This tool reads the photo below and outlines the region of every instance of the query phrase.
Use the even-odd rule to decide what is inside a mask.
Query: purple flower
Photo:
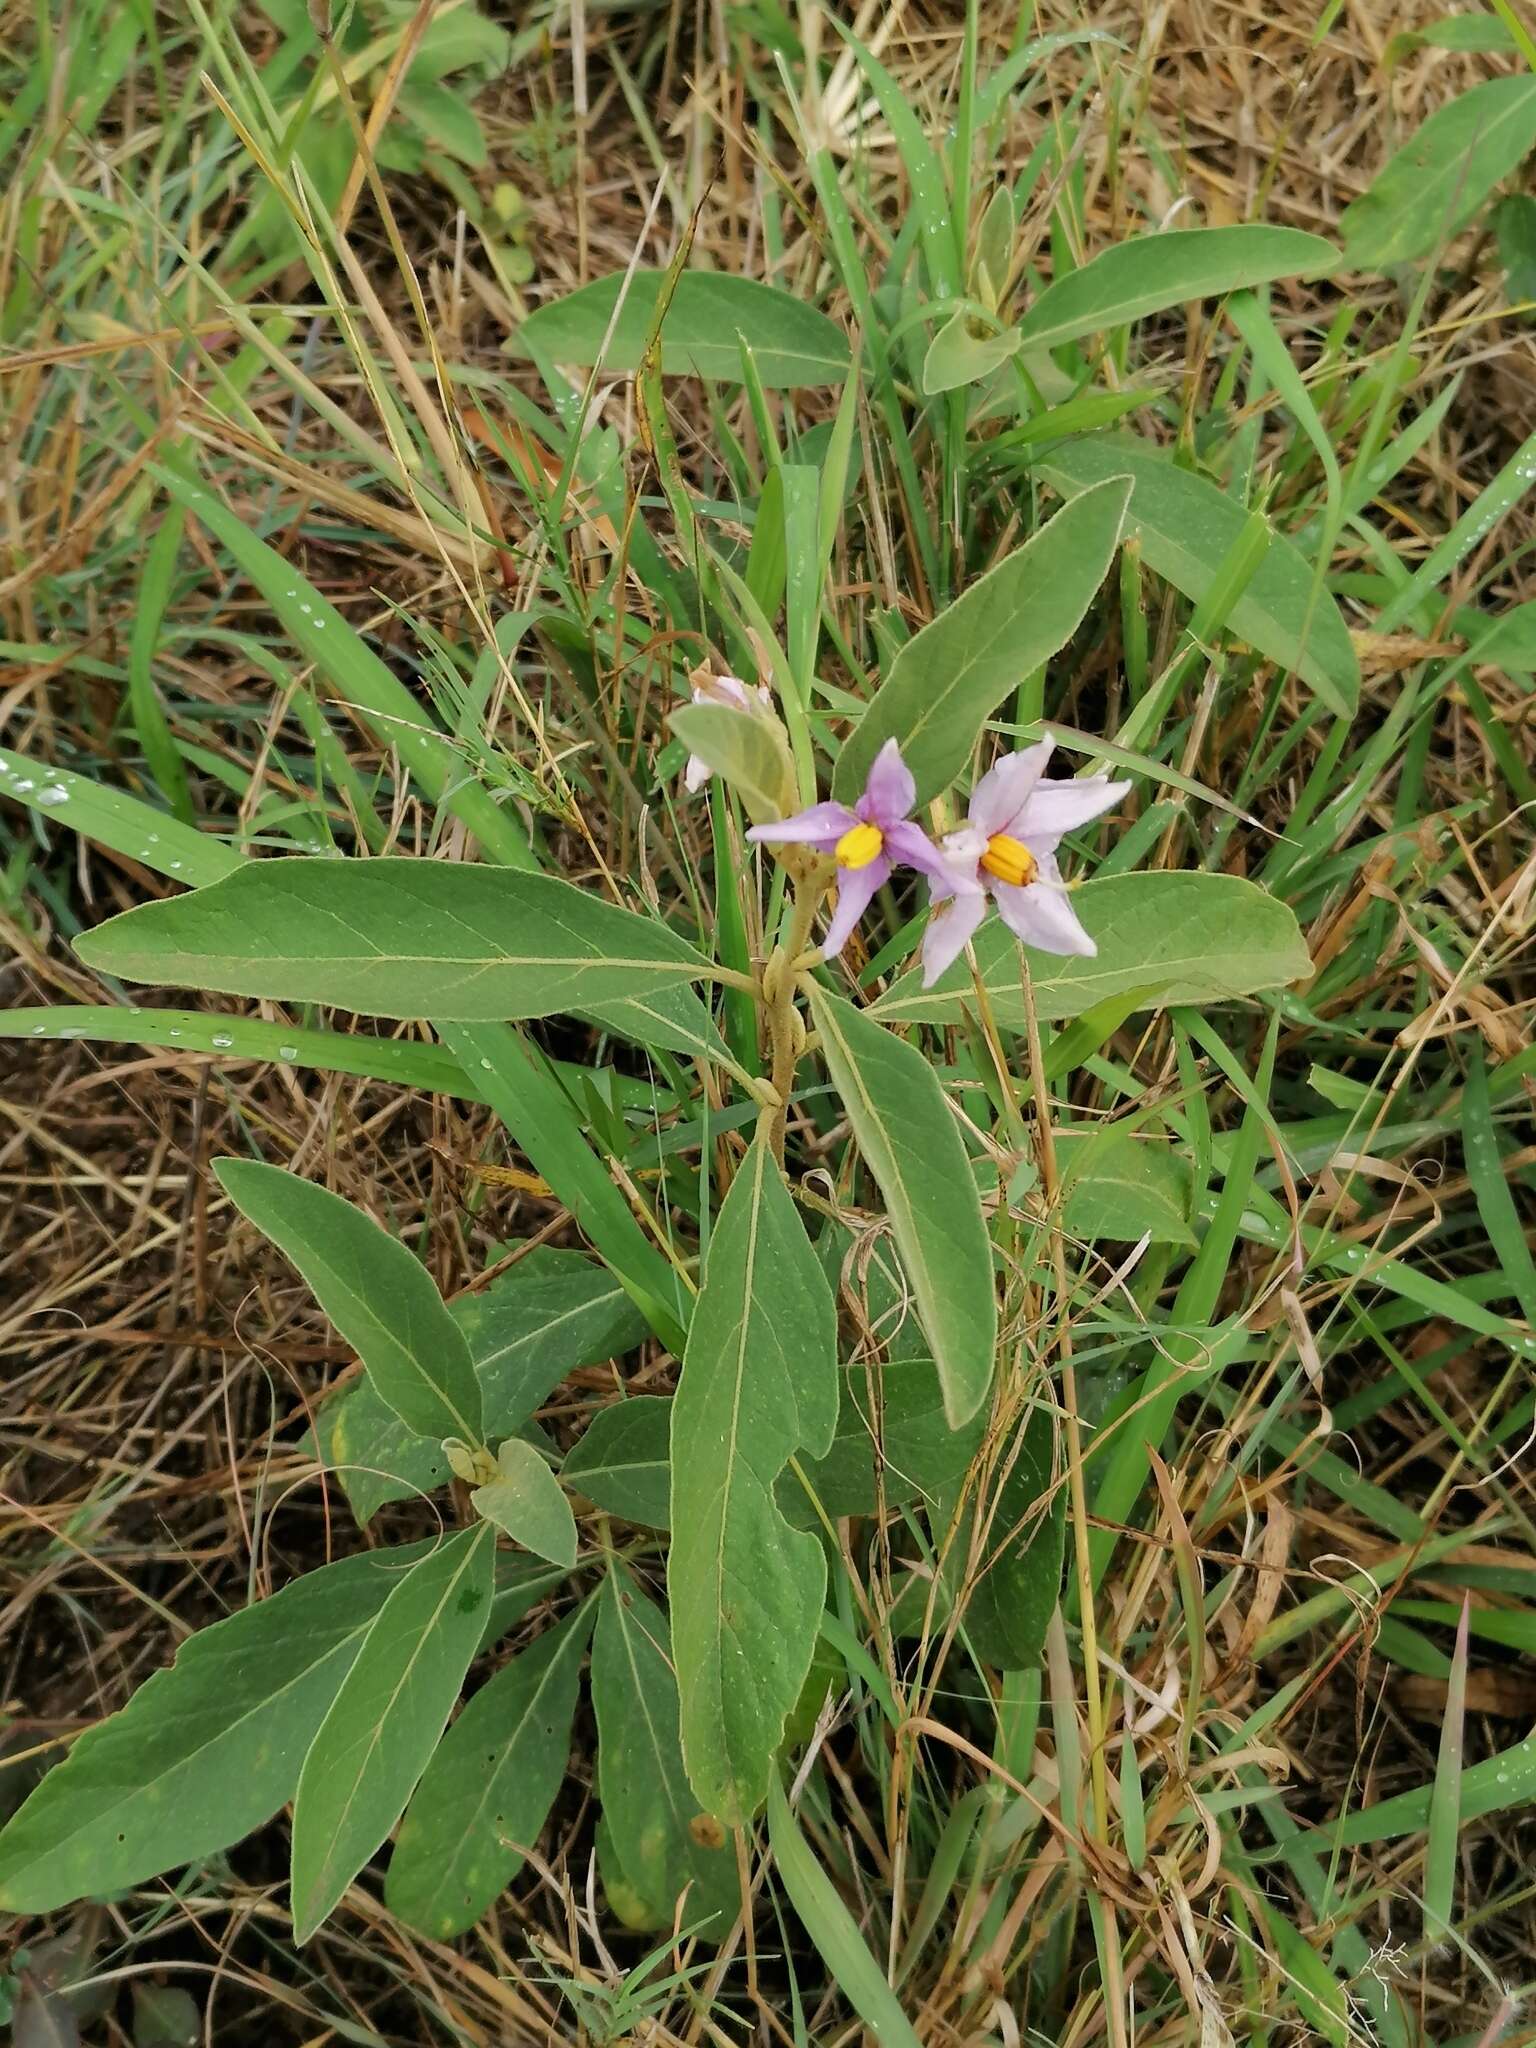
[[[933,909],[923,940],[924,986],[931,986],[959,955],[982,920],[989,891],[1005,924],[1026,944],[1053,954],[1093,956],[1097,948],[1075,913],[1054,855],[1062,836],[1107,811],[1132,785],[1100,776],[1061,781],[1041,779],[1054,745],[1047,740],[1000,760],[973,788],[966,827],[946,836],[941,845],[942,873],[930,882]]]
[[[836,856],[838,900],[823,943],[826,958],[839,954],[874,895],[898,865],[923,871],[936,886],[945,876],[943,862],[924,832],[907,818],[915,802],[915,783],[894,740],[887,740],[871,765],[864,793],[852,808],[837,802],[820,802],[793,816],[748,830],[747,838],[760,844],[799,843]]]

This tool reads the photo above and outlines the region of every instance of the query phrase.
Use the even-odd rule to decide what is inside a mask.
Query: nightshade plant
[[[475,837],[481,858],[252,857],[70,776],[47,783],[49,807],[190,887],[100,924],[77,949],[104,976],[431,1025],[432,1045],[245,1019],[117,1013],[106,1034],[394,1075],[489,1105],[573,1218],[579,1247],[528,1251],[482,1287],[445,1302],[418,1257],[358,1207],[256,1155],[214,1163],[223,1193],[296,1267],[364,1371],[321,1409],[309,1445],[367,1523],[385,1502],[449,1487],[438,1536],[339,1559],[196,1635],[118,1714],[84,1734],[0,1834],[0,1907],[36,1913],[208,1858],[292,1803],[292,1914],[307,1939],[391,1837],[384,1897],[404,1922],[436,1938],[468,1928],[515,1875],[561,1788],[585,1659],[599,1738],[597,1861],[614,1908],[638,1926],[726,1933],[742,1909],[735,1828],[787,1825],[779,1776],[811,1733],[827,1687],[818,1643],[852,1638],[831,1571],[875,1511],[905,1510],[912,1635],[948,1613],[981,1669],[1031,1671],[1062,1592],[1066,1512],[1056,1418],[1077,1427],[1075,1384],[1032,1369],[1016,1334],[1025,1294],[1054,1287],[1047,1220],[1022,1178],[1052,1086],[1136,1012],[1250,998],[1304,978],[1310,965],[1291,911],[1234,874],[1093,867],[1094,821],[1140,797],[1122,746],[1075,779],[1043,777],[1053,747],[1098,750],[1017,712],[1020,688],[1077,634],[1144,497],[1139,537],[1150,561],[1158,498],[1147,447],[1104,436],[1056,442],[1043,471],[1064,504],[908,637],[891,634],[868,701],[813,694],[800,595],[795,659],[750,583],[718,563],[697,593],[744,681],[708,664],[677,686],[675,797],[712,806],[720,899],[692,919],[552,874],[537,843],[428,730],[339,612],[179,463],[153,470],[166,494],[231,554],[311,661],[340,663],[351,697],[387,718],[407,772]],[[1259,228],[1159,236],[1152,270],[1117,249],[1039,295],[1018,345],[1059,347],[1113,319],[1319,263],[1313,237]],[[580,361],[583,325],[635,357],[654,436],[666,349],[669,303],[687,315],[692,279],[633,279],[638,336],[615,318],[612,280],[528,321],[528,342]],[[668,1118],[688,1109],[712,1182],[683,1174],[651,1088],[603,1094],[520,1026],[558,1014],[642,1050],[669,1079]],[[1173,1222],[1151,1225],[1087,1126],[1055,1133],[1107,1239],[1193,1243],[1190,1190],[1164,1178],[1152,1191]],[[536,1415],[570,1371],[645,1346],[675,1391],[607,1406],[564,1457]],[[1326,595],[1293,666],[1325,697],[1350,691],[1348,642]],[[454,1710],[474,1660],[544,1601],[561,1615]],[[1123,1390],[1120,1413],[1171,1413],[1174,1354],[1164,1346]],[[671,1209],[665,1222],[620,1159],[647,1132]],[[1277,663],[1292,663],[1293,604],[1242,626]],[[803,381],[842,337],[823,320],[775,379]],[[872,1310],[879,1343],[848,1351],[839,1312],[854,1293]],[[1091,1600],[1095,1561],[1079,1499],[1071,1601]],[[1101,1512],[1121,1516],[1121,1435],[1110,1443]],[[1001,1070],[1034,1102],[1033,1131],[994,1092]],[[730,955],[746,889],[762,948]],[[5,759],[9,790],[36,794],[24,762]],[[878,967],[849,958],[861,920]],[[58,1012],[39,1032],[97,1028]],[[658,438],[671,503],[690,516]],[[982,1514],[977,1474],[998,1482]]]

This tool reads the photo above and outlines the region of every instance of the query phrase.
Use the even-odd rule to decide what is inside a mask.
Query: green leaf
[[[867,2025],[880,2048],[919,2048],[918,2039],[887,1979],[816,1853],[810,1847],[791,1813],[777,1774],[773,1775],[768,1794],[768,1832],[775,1869],[801,1921],[821,1955],[838,1990]]]
[[[1536,1798],[1536,1737],[1531,1737],[1461,1769],[1459,1789],[1459,1818],[1463,1827],[1494,1813],[1529,1807]],[[1349,1813],[1329,1825],[1329,1846],[1347,1847],[1420,1835],[1428,1826],[1436,1787],[1432,1781]]]
[[[430,1494],[448,1483],[452,1473],[440,1439],[422,1435],[401,1420],[381,1398],[367,1375],[324,1404],[316,1420],[314,1449],[327,1468],[336,1473],[360,1527],[365,1529],[380,1507],[392,1501]]]
[[[1417,50],[1426,46],[1461,52],[1512,52],[1516,47],[1513,35],[1505,22],[1490,14],[1470,13],[1439,18],[1423,30],[1402,32],[1393,36],[1386,45],[1385,60],[1390,69]]]
[[[1366,192],[1345,209],[1338,222],[1347,265],[1353,269],[1378,270],[1413,261],[1430,253],[1468,223],[1495,186],[1516,170],[1536,141],[1536,75],[1502,76],[1474,86],[1435,111],[1387,163]]]
[[[1152,1241],[1193,1247],[1196,1241],[1189,1219],[1193,1190],[1189,1165],[1165,1143],[1143,1137],[1119,1123],[1093,1133],[1057,1133],[1056,1142],[1063,1161],[1065,1227],[1070,1235],[1087,1240],[1104,1239],[1135,1241],[1147,1235]]]
[[[193,1996],[177,1987],[136,1980],[133,1984],[133,2048],[196,2048],[204,2039],[203,2017]]]
[[[1318,276],[1334,268],[1339,254],[1327,240],[1294,229],[1263,224],[1215,228],[1167,230],[1118,243],[1054,282],[1034,302],[1016,329],[1021,345],[1029,350],[1052,349],[1171,307],[1290,276]]]
[[[435,1752],[410,1801],[387,1871],[384,1897],[389,1910],[427,1937],[444,1941],[472,1927],[523,1866],[526,1850],[534,1845],[564,1779],[569,1758],[581,1660],[591,1622],[591,1603],[587,1602],[512,1659],[474,1694]]]
[[[991,1384],[997,1323],[992,1253],[970,1164],[955,1121],[929,1060],[866,1013],[813,984],[810,999],[827,1064],[861,1152],[883,1194],[896,1243],[931,1348],[951,1426],[958,1429],[979,1411]]]
[[[398,97],[399,110],[430,144],[472,168],[483,168],[488,160],[486,140],[478,118],[459,91],[412,77],[401,87]]]
[[[825,1458],[800,1460],[802,1472],[823,1512],[833,1519],[874,1513],[882,1502],[888,1510],[918,1500],[935,1502],[957,1486],[982,1440],[987,1420],[982,1410],[962,1429],[952,1429],[945,1413],[941,1383],[931,1358],[890,1358],[873,1370],[857,1364],[840,1369],[841,1401],[833,1445]],[[788,1472],[780,1482],[779,1497],[785,1515],[798,1526],[820,1527],[820,1519],[799,1478]]]
[[[381,1551],[339,1561],[300,1578],[282,1591],[195,1634],[182,1644],[171,1668],[155,1673],[119,1712],[82,1734],[64,1761],[48,1772],[0,1835],[0,1911],[31,1914],[49,1913],[81,1897],[107,1895],[165,1870],[204,1859],[263,1824],[292,1796],[305,1752],[384,1601],[401,1581],[409,1553]]]
[[[700,954],[656,920],[640,917],[551,877],[460,863],[398,858],[348,860],[297,857],[247,863],[215,886],[125,912],[80,938],[76,949],[90,966],[134,980],[175,984],[279,1001],[311,1001],[392,1018],[504,1020],[667,996],[708,971]]]
[[[646,1322],[611,1276],[581,1253],[538,1247],[476,1294],[463,1294],[447,1305],[465,1337],[481,1388],[484,1434],[492,1439],[517,1434],[570,1371],[624,1354],[644,1338]],[[338,1476],[360,1525],[365,1527],[382,1504],[435,1490],[447,1482],[450,1468],[439,1437],[423,1437],[398,1420],[364,1378],[325,1404],[317,1421],[320,1457]]]
[[[625,1355],[644,1339],[648,1325],[623,1289],[605,1268],[578,1252],[538,1246],[479,1292],[458,1297],[451,1307],[469,1345],[482,1393],[487,1435],[513,1435],[544,1403],[552,1391],[573,1371]]]
[[[1112,876],[1086,881],[1073,891],[1073,906],[1097,945],[1097,957],[1063,957],[1023,948],[998,918],[989,918],[975,942],[977,968],[1000,1024],[1015,1031],[1027,1027],[1022,982],[1026,966],[1038,1017],[1046,1023],[1079,1016],[1118,994],[1136,995],[1141,1008],[1222,1000],[1286,986],[1311,974],[1311,962],[1292,911],[1256,884],[1231,876],[1190,871]],[[970,972],[959,962],[926,991],[916,970],[904,977],[874,1006],[872,1014],[892,1022],[954,1020],[971,988]]]
[[[795,779],[782,728],[767,718],[721,705],[702,703],[683,707],[671,713],[670,724],[676,738],[740,793],[744,805],[756,823],[782,817],[794,807]]]
[[[438,1743],[480,1638],[492,1590],[494,1541],[488,1524],[448,1537],[400,1578],[369,1629],[306,1754],[295,1798],[292,1849],[292,1907],[295,1938],[302,1943],[311,1937],[394,1826]]]
[[[983,1661],[1006,1670],[1026,1670],[1036,1665],[1061,1591],[1066,1502],[1064,1487],[1051,1492],[1053,1469],[1053,1424],[1049,1411],[1037,1407],[1024,1426],[1010,1470],[985,1505],[990,1518],[962,1610],[962,1624],[973,1648]],[[971,1506],[946,1556],[945,1577],[952,1590],[969,1575],[976,1510]]]
[[[0,1013],[0,1036],[145,1046],[212,1055],[232,1060],[260,1060],[380,1079],[399,1087],[445,1094],[472,1101],[484,1100],[481,1090],[442,1047],[421,1042],[270,1022],[262,1019],[183,1010],[136,1008],[114,1005],[64,1005],[10,1010]]]
[[[1513,303],[1525,304],[1536,300],[1536,199],[1527,194],[1513,194],[1500,201],[1492,213],[1500,260],[1506,272],[1505,285],[1506,297]]]
[[[562,1566],[575,1565],[578,1535],[571,1509],[558,1481],[534,1446],[518,1438],[507,1438],[497,1452],[498,1477],[474,1489],[469,1497],[477,1512],[521,1546]]]
[[[646,1527],[665,1529],[669,1526],[669,1451],[672,1401],[668,1398],[643,1396],[615,1402],[599,1411],[563,1464],[562,1480],[607,1512]]]
[[[251,1160],[223,1159],[214,1162],[215,1177],[236,1205],[297,1267],[340,1336],[358,1353],[381,1400],[420,1435],[480,1440],[481,1394],[464,1337],[421,1262],[365,1214],[341,1198],[282,1169]]]
[[[675,1664],[680,1685],[682,1741],[689,1780],[702,1806],[725,1822],[744,1823],[761,1802],[785,1723],[809,1669],[826,1582],[825,1556],[816,1538],[789,1528],[774,1501],[775,1482],[790,1458],[803,1450],[823,1456],[833,1439],[837,1402],[835,1318],[832,1299],[780,1170],[760,1139],[738,1169],[712,1232],[672,1413],[671,1543],[668,1570]]]
[[[597,1782],[609,1844],[624,1879],[659,1923],[671,1927],[678,1896],[688,1890],[681,1917],[688,1927],[704,1920],[706,1932],[718,1939],[740,1908],[740,1891],[734,1855],[728,1840],[716,1843],[708,1827],[692,1831],[701,1818],[684,1769],[680,1740],[678,1688],[669,1656],[666,1620],[660,1609],[644,1596],[624,1566],[614,1563],[602,1591],[591,1664],[591,1693],[599,1734]]]
[[[861,793],[876,754],[888,739],[897,740],[916,782],[919,805],[941,792],[966,765],[985,722],[1018,683],[1064,645],[1080,623],[1112,559],[1125,517],[1129,483],[1113,480],[1078,496],[1027,542],[984,575],[899,650],[882,685],[839,755],[834,776],[834,795],[848,803]]]
[[[1133,434],[1107,433],[1060,445],[1038,460],[1038,471],[1067,493],[1086,491],[1110,477],[1129,475],[1134,483],[1125,532],[1138,538],[1146,564],[1197,604],[1208,594],[1243,534],[1251,513],[1205,477],[1176,466],[1163,454]],[[1336,713],[1352,715],[1359,697],[1358,659],[1336,603],[1295,545],[1277,532],[1224,621],[1231,632],[1284,669],[1300,675]]]
[[[846,335],[830,318],[791,294],[749,278],[725,273],[685,272],[678,277],[661,326],[661,369],[665,374],[696,375],[739,384],[742,374],[739,337],[748,339],[762,384],[774,389],[842,382],[851,367]],[[508,346],[519,352],[531,347],[558,363],[586,367],[600,363],[608,374],[639,369],[666,273],[639,268],[627,280],[621,272],[596,281],[530,314]]]
[[[922,385],[925,395],[933,395],[973,383],[989,375],[1019,350],[1019,336],[1016,330],[973,332],[975,316],[959,311],[935,333],[925,356],[922,371]],[[1006,192],[998,193],[1006,201]]]
[[[522,1554],[498,1551],[495,1561],[495,1588],[477,1646],[477,1655],[493,1647],[545,1597],[563,1584],[567,1575],[566,1569]]]
[[[214,883],[238,871],[245,864],[239,852],[222,841],[197,830],[145,802],[72,772],[0,747],[0,794],[25,805],[45,819],[60,823],[100,845],[196,887]]]

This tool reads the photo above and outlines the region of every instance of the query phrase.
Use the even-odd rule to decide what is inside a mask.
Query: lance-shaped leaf
[[[531,312],[508,346],[539,353],[559,364],[600,365],[609,374],[640,369],[653,340],[659,338],[660,369],[667,374],[700,375],[737,383],[743,377],[739,336],[750,341],[758,377],[771,389],[842,382],[851,364],[845,333],[821,311],[788,291],[733,273],[684,271],[674,278],[655,337],[668,274],[652,268],[606,276]]]
[[[614,1565],[602,1591],[591,1666],[592,1701],[599,1732],[598,1785],[609,1846],[623,1876],[659,1924],[671,1926],[679,1894],[689,1891],[682,1915],[685,1926],[705,1921],[709,1933],[718,1938],[740,1908],[740,1893],[734,1854],[723,1834],[700,1824],[699,1806],[689,1787],[680,1745],[678,1688],[668,1654],[666,1617],[641,1591],[621,1565]]]
[[[999,1023],[1014,1031],[1026,1027],[1025,968],[1039,1020],[1052,1022],[1081,1016],[1113,997],[1134,997],[1137,1009],[1227,999],[1285,986],[1311,974],[1311,962],[1293,911],[1254,883],[1228,875],[1175,872],[1093,878],[1073,890],[1073,905],[1098,949],[1095,957],[1048,955],[1021,946],[1000,920],[990,919],[979,930],[974,947],[976,966]],[[947,1022],[956,1018],[972,986],[970,967],[960,961],[926,991],[917,972],[906,975],[874,1007],[874,1014],[891,1021]]]
[[[1317,276],[1338,264],[1337,251],[1324,239],[1293,228],[1260,224],[1242,224],[1224,228],[1176,229],[1119,242],[1057,280],[1036,298],[1015,330],[1025,350],[1053,348],[1171,307],[1290,276]]]
[[[978,1412],[991,1384],[997,1323],[992,1254],[974,1177],[957,1126],[929,1060],[865,1013],[813,984],[811,1002],[826,1061],[861,1152],[879,1186],[937,1371],[950,1424],[957,1429]]]
[[[308,1941],[398,1820],[441,1736],[486,1622],[492,1589],[494,1538],[489,1524],[447,1538],[400,1579],[381,1608],[315,1736],[300,1774],[295,1802],[292,1850],[292,1903],[295,1937]]]
[[[1367,191],[1346,208],[1339,221],[1346,263],[1353,269],[1381,269],[1425,256],[1460,230],[1481,207],[1492,188],[1516,169],[1536,143],[1536,76],[1518,73],[1477,84],[1434,111],[1384,167]]]
[[[772,1758],[810,1666],[825,1589],[826,1563],[817,1538],[790,1528],[775,1502],[775,1483],[792,1455],[823,1456],[833,1440],[838,1402],[832,1297],[777,1164],[761,1140],[749,1151],[722,1205],[710,1242],[673,1407],[671,1541],[668,1572],[675,1663],[681,1695],[682,1745],[690,1783],[702,1807],[725,1822],[746,1822],[766,1793]]]
[[[1124,522],[1131,487],[1128,479],[1112,478],[1075,498],[1032,538],[979,579],[899,650],[879,691],[838,757],[833,794],[849,803],[864,791],[871,765],[883,744],[895,738],[915,780],[919,805],[941,792],[965,766],[986,721],[1021,680],[1062,647],[1079,626],[1109,566]]]
[[[1037,460],[1040,471],[1062,491],[1083,493],[1103,488],[1105,480],[1129,476],[1135,482],[1125,529],[1138,540],[1146,563],[1197,604],[1213,591],[1235,549],[1240,548],[1252,512],[1203,475],[1178,467],[1163,453],[1133,434],[1103,433],[1064,441]],[[1283,534],[1271,532],[1262,558],[1225,614],[1229,630],[1277,664],[1300,675],[1335,712],[1352,714],[1359,695],[1359,663],[1337,602],[1299,548]]]
[[[591,1604],[587,1604],[541,1635],[476,1692],[437,1749],[410,1802],[391,1857],[385,1888],[386,1904],[410,1926],[433,1939],[448,1939],[473,1925],[518,1872],[541,1830],[567,1770],[582,1654],[591,1621]]]
[[[48,1913],[81,1897],[109,1893],[223,1849],[269,1819],[293,1794],[305,1753],[376,1615],[423,1548],[366,1554],[317,1569],[272,1596],[197,1633],[182,1645],[172,1666],[150,1678],[118,1713],[84,1733],[0,1833],[0,1911]]]
[[[448,1308],[465,1336],[481,1391],[484,1436],[492,1441],[519,1432],[557,1384],[573,1369],[622,1354],[640,1341],[647,1325],[623,1290],[604,1269],[580,1253],[539,1246],[477,1293],[457,1296]],[[425,1437],[407,1427],[380,1398],[366,1376],[324,1404],[310,1445],[338,1475],[360,1524],[365,1526],[382,1504],[433,1490],[447,1483],[450,1467],[439,1435]]]
[[[343,1198],[286,1171],[257,1161],[225,1159],[215,1162],[215,1176],[236,1205],[297,1267],[338,1332],[358,1353],[380,1398],[410,1427],[426,1437],[480,1440],[481,1393],[466,1340],[423,1265],[403,1245]]]
[[[407,858],[356,860],[300,857],[248,863],[209,888],[128,911],[82,937],[76,948],[89,965],[124,978],[283,1001],[309,1001],[397,1019],[507,1020],[665,997],[708,972],[702,956],[658,920],[641,917],[555,878],[498,868]]]

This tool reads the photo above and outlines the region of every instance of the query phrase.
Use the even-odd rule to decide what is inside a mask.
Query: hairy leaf
[[[741,1906],[734,1854],[728,1840],[701,1815],[684,1769],[680,1740],[678,1687],[669,1658],[666,1619],[621,1565],[614,1565],[603,1588],[592,1657],[591,1688],[599,1735],[598,1786],[609,1844],[622,1874],[658,1923],[671,1926],[678,1896],[687,1888],[683,1924],[706,1923],[705,1931],[718,1937]]]
[[[778,1166],[762,1140],[753,1145],[729,1189],[712,1233],[672,1413],[671,1545],[668,1569],[674,1652],[681,1697],[682,1744],[690,1783],[701,1805],[724,1822],[745,1823],[766,1793],[772,1758],[810,1664],[825,1589],[826,1561],[817,1539],[789,1527],[775,1503],[775,1483],[790,1458],[803,1450],[822,1456],[831,1443],[838,1410],[833,1302]]]
[[[992,1252],[972,1171],[957,1127],[929,1060],[865,1013],[813,984],[811,1001],[826,1060],[861,1152],[884,1196],[891,1227],[934,1358],[951,1427],[959,1428],[978,1412],[991,1385],[997,1324]]]
[[[1027,542],[986,573],[899,650],[884,681],[839,756],[834,777],[834,794],[849,803],[861,792],[874,759],[886,741],[895,739],[915,780],[919,805],[941,792],[966,765],[986,721],[1021,680],[1062,647],[1080,623],[1112,560],[1126,514],[1130,482],[1112,478],[1078,496]]]
[[[391,1856],[385,1887],[386,1904],[408,1925],[431,1938],[445,1940],[471,1927],[523,1866],[526,1850],[535,1843],[566,1774],[581,1660],[591,1620],[589,1601],[522,1650],[474,1694],[439,1746],[412,1797]]]
[[[292,1849],[292,1903],[295,1937],[302,1942],[310,1938],[393,1828],[438,1743],[484,1628],[492,1591],[494,1546],[491,1528],[485,1525],[447,1537],[400,1578],[372,1623],[306,1754],[295,1797]]]
[[[1097,957],[1065,957],[1023,948],[999,919],[989,918],[974,942],[977,967],[999,1023],[1014,1031],[1025,1028],[1024,976],[1026,965],[1037,1014],[1042,1022],[1078,1017],[1116,995],[1137,995],[1140,1008],[1219,1000],[1285,986],[1309,976],[1312,964],[1292,910],[1255,884],[1234,876],[1193,872],[1158,872],[1087,880],[1073,892],[1074,908],[1097,945]],[[969,968],[960,961],[926,991],[916,971],[904,976],[873,1008],[873,1015],[892,1021],[952,1021],[972,986]]]
[[[362,1359],[376,1393],[410,1428],[425,1436],[480,1439],[481,1393],[464,1336],[423,1265],[399,1242],[346,1200],[285,1170],[252,1160],[220,1159],[213,1167],[220,1184],[238,1207],[298,1268],[334,1326]]]

